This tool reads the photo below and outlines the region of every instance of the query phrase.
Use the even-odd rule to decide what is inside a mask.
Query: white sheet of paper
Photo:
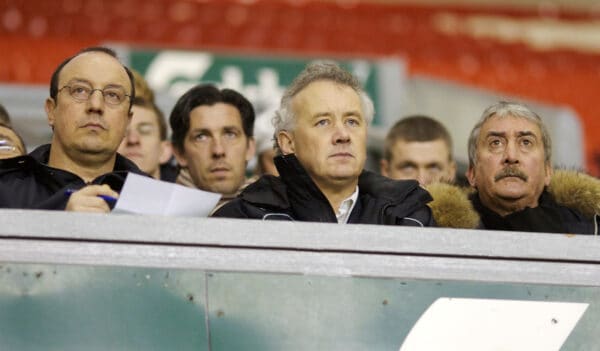
[[[208,216],[220,199],[221,194],[204,191],[187,187],[177,184],[162,181],[132,173],[129,173],[124,184],[113,212],[118,213],[130,213],[160,215],[181,216],[189,216],[204,217]]]
[[[400,351],[426,351],[430,350],[459,351],[550,351],[559,350],[589,305],[585,303],[485,299],[450,298],[444,297],[436,300],[417,321],[401,346]]]

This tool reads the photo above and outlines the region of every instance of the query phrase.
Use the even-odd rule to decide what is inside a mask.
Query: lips
[[[225,165],[214,165],[216,166],[212,166],[209,170],[211,174],[218,176],[226,176],[230,171],[230,167],[229,167]]]
[[[95,129],[106,130],[105,126],[99,123],[87,123],[83,125],[82,128],[89,129]]]
[[[337,152],[332,154],[328,157],[333,158],[354,158],[354,156],[352,153],[348,152]]]
[[[125,155],[127,158],[142,158],[142,154],[141,153],[133,152],[129,152],[125,153]]]

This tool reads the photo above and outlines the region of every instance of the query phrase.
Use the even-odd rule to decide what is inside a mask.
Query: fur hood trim
[[[555,169],[549,186],[547,190],[558,204],[578,211],[587,219],[592,220],[600,214],[600,179],[594,177],[578,171],[562,169]],[[425,187],[430,193],[434,200],[428,204],[432,210],[435,221],[439,227],[462,228],[474,229],[479,227],[480,217],[473,207],[468,197],[473,190],[444,183],[434,183]]]
[[[434,199],[428,204],[432,211],[435,221],[439,227],[462,228],[473,229],[478,227],[480,223],[480,216],[475,210],[471,202],[468,197],[468,190],[463,188],[445,183],[432,183],[425,187]]]
[[[592,176],[572,170],[559,169],[554,171],[548,191],[554,198],[557,203],[563,206],[579,211],[582,215],[588,219],[593,219],[595,215],[600,214],[600,180]]]

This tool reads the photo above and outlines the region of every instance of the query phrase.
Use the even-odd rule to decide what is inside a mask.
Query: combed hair
[[[310,84],[316,81],[329,81],[352,88],[360,97],[363,111],[363,115],[368,125],[372,120],[375,112],[372,100],[364,90],[356,77],[333,62],[327,61],[318,61],[310,64],[300,73],[286,89],[282,97],[280,105],[273,118],[273,124],[275,128],[274,135],[274,147],[277,153],[281,153],[277,141],[277,135],[281,130],[293,131],[295,118],[292,109],[292,100],[296,95]]]
[[[229,104],[235,107],[240,113],[243,130],[244,134],[249,138],[253,137],[253,132],[255,116],[255,112],[253,106],[243,95],[232,89],[219,89],[213,85],[209,84],[202,84],[192,88],[179,98],[172,110],[169,120],[172,131],[172,143],[174,147],[183,152],[184,139],[190,127],[190,114],[194,108],[205,105],[210,106],[219,103]]]
[[[387,161],[391,160],[393,147],[398,140],[403,140],[407,142],[426,142],[438,140],[443,140],[447,145],[449,152],[449,159],[452,160],[452,140],[448,131],[443,124],[429,116],[420,115],[407,116],[396,122],[388,132],[384,145],[384,157]]]
[[[551,164],[551,156],[552,150],[551,139],[547,129],[538,115],[522,103],[501,101],[490,106],[484,110],[480,119],[474,127],[470,134],[468,141],[468,145],[469,167],[472,168],[476,163],[477,144],[480,134],[482,125],[492,117],[500,117],[500,118],[512,116],[526,119],[538,126],[541,132],[543,147],[544,145],[545,162],[547,165]]]

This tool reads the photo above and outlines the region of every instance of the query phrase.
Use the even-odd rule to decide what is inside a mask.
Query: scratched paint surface
[[[196,270],[143,269],[139,268],[5,264],[0,266],[0,350],[36,351],[41,350],[209,350],[397,350],[413,325],[434,300],[440,297],[494,298],[545,301],[588,302],[590,306],[563,347],[563,351],[596,350],[600,330],[600,292],[598,288],[446,281],[438,281],[250,273],[205,272]],[[207,331],[207,323],[210,331],[210,343]]]

